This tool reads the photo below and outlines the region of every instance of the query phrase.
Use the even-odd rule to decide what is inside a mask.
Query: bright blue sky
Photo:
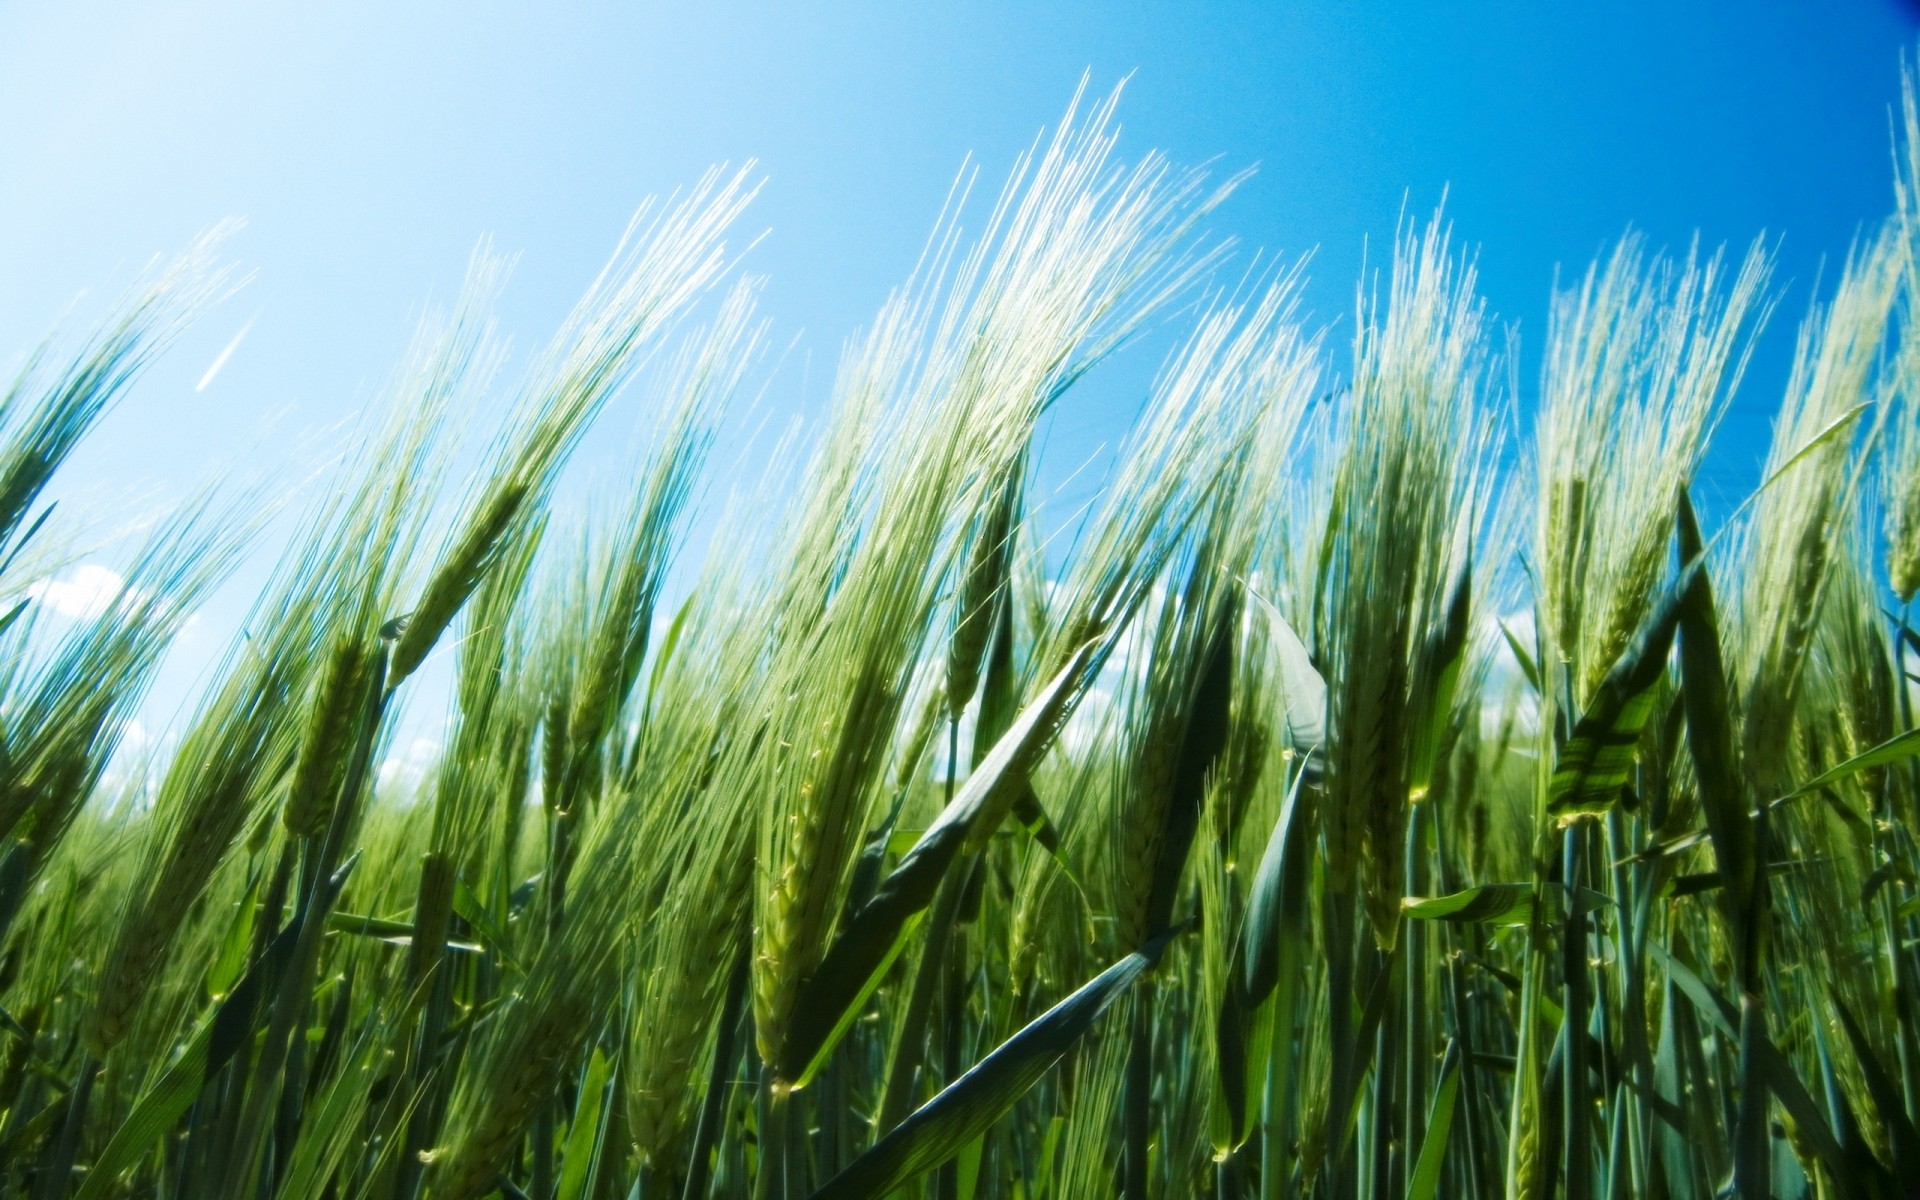
[[[1478,247],[1484,294],[1535,353],[1556,264],[1571,274],[1631,224],[1668,247],[1783,235],[1776,282],[1791,286],[1756,378],[1772,387],[1814,274],[1890,204],[1889,109],[1916,25],[1898,0],[1727,3],[815,4],[182,3],[16,2],[0,6],[0,368],[12,363],[75,303],[88,315],[145,261],[227,215],[249,221],[228,248],[255,281],[213,313],[109,420],[76,463],[69,485],[87,493],[183,495],[229,465],[293,466],[299,431],[331,425],[369,397],[397,357],[422,303],[451,296],[479,236],[520,257],[501,314],[517,346],[538,345],[598,267],[639,199],[690,182],[712,161],[757,158],[768,181],[741,232],[770,232],[745,265],[770,279],[764,303],[778,345],[799,337],[769,395],[776,408],[819,404],[838,347],[911,267],[958,166],[971,153],[990,188],[1041,127],[1058,118],[1083,71],[1099,91],[1128,74],[1122,150],[1259,171],[1210,224],[1251,250],[1317,251],[1309,300],[1320,317],[1345,317],[1366,238],[1387,238],[1406,197],[1423,213],[1445,192],[1458,237]],[[1091,392],[1055,436],[1068,459],[1118,435],[1139,396],[1130,384]],[[1732,414],[1715,468],[1723,487],[1744,486],[1763,445],[1772,396],[1756,394]],[[243,325],[248,335],[206,391],[192,386]]]

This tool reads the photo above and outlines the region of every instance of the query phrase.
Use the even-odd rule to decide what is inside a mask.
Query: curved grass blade
[[[1458,1043],[1449,1043],[1442,1066],[1442,1078],[1428,1116],[1428,1122],[1407,1194],[1409,1200],[1432,1200],[1437,1191],[1460,1084],[1460,1063]]]
[[[1305,960],[1311,915],[1308,889],[1314,828],[1309,800],[1302,796],[1303,771],[1295,775],[1255,874],[1229,973],[1229,979],[1216,1024],[1220,1087],[1232,1146],[1238,1147],[1251,1133],[1248,1099],[1268,1067],[1259,1055],[1248,1055],[1255,1013],[1278,990],[1283,991],[1274,1015],[1275,1022],[1290,1022],[1299,963]],[[1284,1094],[1289,1081],[1281,1078],[1278,1087]],[[1283,1061],[1289,1071],[1293,1060],[1290,1054]]]
[[[1705,576],[1698,563],[1690,561],[1679,579],[1652,612],[1602,680],[1560,752],[1549,786],[1549,811],[1555,818],[1604,812],[1614,804],[1630,779],[1640,738],[1652,713],[1654,686],[1662,676],[1691,583]]]
[[[1862,1181],[1858,1189],[1875,1196],[1896,1194],[1892,1180],[1866,1142],[1858,1119],[1836,1073],[1825,1030],[1825,1021],[1817,1018],[1808,1024],[1812,1037],[1824,1097],[1837,1139],[1853,1165],[1852,1174]]]
[[[1292,746],[1303,754],[1323,746],[1326,740],[1327,682],[1313,664],[1309,649],[1275,606],[1250,586],[1246,590],[1268,613],[1281,669],[1281,683],[1286,705],[1286,719]]]
[[[1539,671],[1532,654],[1517,637],[1504,620],[1497,620],[1497,624],[1523,675],[1536,695],[1541,693],[1541,685]]]
[[[1731,732],[1730,695],[1721,654],[1716,612],[1709,577],[1701,570],[1686,587],[1681,630],[1681,689],[1701,806],[1710,832],[1721,882],[1719,897],[1741,1000],[1738,1012],[1737,1103],[1733,1152],[1733,1188],[1740,1194],[1764,1195],[1768,1185],[1768,1091],[1779,1097],[1798,1123],[1818,1126],[1817,1151],[1835,1173],[1846,1170],[1840,1146],[1788,1062],[1768,1038],[1765,1009],[1761,1000],[1767,900],[1766,813],[1751,814]],[[1679,552],[1683,559],[1696,559],[1703,553],[1701,534],[1690,501],[1683,490],[1679,498],[1677,519]]]
[[[1407,897],[1402,900],[1402,914],[1413,919],[1504,925],[1525,925],[1533,922],[1535,910],[1533,887],[1528,884],[1507,883],[1480,885],[1441,897]],[[1590,912],[1606,905],[1610,900],[1605,894],[1591,889],[1581,888],[1577,890],[1579,912]],[[1551,887],[1547,892],[1554,920],[1559,920],[1565,911],[1564,889]]]
[[[1776,806],[1840,782],[1863,771],[1896,763],[1920,753],[1920,727],[1897,735],[1821,773],[1773,801]]]
[[[1765,830],[1751,816],[1733,741],[1730,698],[1710,577],[1701,569],[1684,586],[1680,623],[1681,692],[1687,720],[1687,737],[1702,809],[1711,837],[1721,882],[1718,898],[1733,953],[1734,975],[1741,997],[1738,1019],[1732,1187],[1738,1194],[1765,1194],[1768,1174],[1766,1117],[1769,1076],[1792,1071],[1768,1040],[1764,1010],[1759,1001],[1762,912],[1765,900]],[[1684,562],[1700,559],[1705,543],[1685,489],[1677,496],[1677,551]],[[1834,1141],[1817,1109],[1812,1109],[1829,1143]]]
[[[1838,993],[1830,997],[1856,1058],[1877,1114],[1887,1135],[1892,1151],[1892,1170],[1894,1177],[1912,1180],[1920,1177],[1920,1134],[1909,1119],[1900,1085],[1887,1074],[1876,1051]]]
[[[356,1142],[365,1139],[362,1129],[375,1087],[385,1081],[381,1052],[389,1048],[395,1025],[407,1022],[425,1000],[425,989],[416,989],[414,997],[395,1018],[375,1020],[362,1031],[346,1059],[342,1070],[309,1103],[311,1114],[303,1123],[298,1141],[293,1148],[285,1175],[276,1194],[276,1200],[318,1200],[332,1194],[336,1173],[348,1158]],[[405,1096],[402,1123],[419,1103],[420,1095]],[[389,1097],[387,1104],[397,1104],[402,1097]],[[382,1150],[382,1157],[394,1153],[391,1146]]]
[[[1050,819],[1029,780],[1015,793],[1009,814],[1052,859],[1075,890],[1084,897],[1088,891],[1064,851],[1062,838],[1057,826]]]
[[[1745,912],[1741,902],[1751,886],[1754,852],[1752,823],[1746,808],[1735,756],[1726,674],[1720,646],[1717,618],[1709,578],[1702,572],[1687,590],[1679,641],[1683,701],[1686,709],[1688,749],[1693,759],[1702,808],[1732,912]],[[1681,556],[1699,555],[1703,543],[1695,514],[1684,492],[1679,501],[1678,537]]]
[[[598,1166],[605,1136],[613,1063],[597,1048],[591,1058],[578,1091],[579,1100],[574,1110],[561,1165],[561,1174],[555,1193],[556,1200],[583,1200],[589,1180]]]
[[[1107,1007],[1156,962],[1179,929],[1162,932],[1138,951],[1119,961],[1018,1032],[913,1114],[814,1194],[810,1200],[876,1200],[946,1162],[1003,1115],[1086,1033]]]
[[[1238,624],[1239,604],[1235,598],[1223,604],[1214,619],[1187,723],[1176,756],[1173,785],[1149,891],[1146,930],[1159,930],[1171,924],[1176,891],[1183,876],[1205,797],[1207,780],[1226,745],[1233,685],[1234,631]]]
[[[1239,947],[1241,978],[1250,1002],[1257,1005],[1272,993],[1280,980],[1282,939],[1292,932],[1304,933],[1308,912],[1313,824],[1309,802],[1302,794],[1303,775],[1296,774],[1252,882]]]
[[[1412,744],[1410,786],[1422,793],[1431,785],[1433,774],[1454,717],[1454,703],[1468,643],[1472,593],[1472,574],[1470,565],[1463,569],[1455,582],[1444,617],[1430,632],[1421,653],[1421,673],[1426,681],[1423,691],[1426,716],[1415,723],[1415,736]]]
[[[261,1003],[276,990],[298,943],[302,923],[297,916],[283,928],[174,1064],[138,1102],[87,1173],[75,1200],[97,1200],[111,1194],[120,1179],[178,1122],[214,1075],[251,1039],[259,1019],[268,1009]],[[326,882],[323,899],[327,905],[337,898],[355,862],[351,859]]]
[[[838,934],[818,968],[802,987],[775,1066],[796,1088],[810,1081],[897,955],[933,899],[940,882],[966,843],[1005,813],[1029,763],[1058,726],[1060,704],[1083,675],[1083,666],[1096,648],[1091,645],[1077,653],[1019,715],[947,807]]]
[[[1824,1114],[1781,1051],[1763,1035],[1754,1046],[1755,1069],[1822,1162],[1841,1186],[1842,1194],[1852,1195],[1850,1163]],[[1739,1042],[1741,1011],[1659,943],[1649,940],[1645,948],[1667,973],[1677,989],[1722,1037]]]

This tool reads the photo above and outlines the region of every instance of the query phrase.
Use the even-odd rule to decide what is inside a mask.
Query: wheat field
[[[506,377],[488,318],[502,264],[479,253],[454,309],[424,321],[389,389],[302,508],[240,635],[158,752],[132,753],[127,734],[163,656],[197,608],[260,543],[247,507],[209,494],[151,529],[103,612],[61,624],[35,598],[62,551],[47,521],[49,481],[156,354],[233,282],[216,234],[159,266],[81,346],[34,355],[0,409],[0,1196],[315,1200],[977,1198],[1858,1197],[1911,1196],[1920,1177],[1920,632],[1920,115],[1908,87],[1889,217],[1867,229],[1802,318],[1783,395],[1760,397],[1746,370],[1756,336],[1783,315],[1768,248],[1663,251],[1630,234],[1553,298],[1536,385],[1514,386],[1515,350],[1442,216],[1407,222],[1337,328],[1302,318],[1303,264],[1246,271],[1203,227],[1239,181],[1118,153],[1114,98],[1078,101],[979,214],[944,214],[921,261],[843,356],[821,429],[782,441],[764,480],[737,488],[703,557],[682,553],[713,484],[712,447],[766,357],[757,283],[736,265],[755,176],[718,170],[643,212],[576,309],[522,378]],[[1046,416],[1116,350],[1167,327],[1180,336],[1091,506],[1063,516],[1036,484]],[[611,396],[641,395],[652,440],[599,516],[579,523],[555,501],[555,480]],[[1707,522],[1693,504],[1711,437],[1736,397],[1777,412],[1760,484]],[[444,745],[413,784],[381,771],[429,659],[452,674]],[[492,431],[470,480],[452,447],[476,423]]]

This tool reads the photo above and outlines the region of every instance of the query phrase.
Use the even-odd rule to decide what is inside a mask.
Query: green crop
[[[268,527],[254,505],[203,497],[155,529],[102,612],[58,624],[35,587],[62,558],[46,485],[156,352],[228,284],[210,238],[162,269],[66,360],[49,342],[0,398],[0,1196],[249,1200],[1178,1198],[1899,1197],[1920,1174],[1920,630],[1920,116],[1909,89],[1893,216],[1868,231],[1803,323],[1760,487],[1710,526],[1692,496],[1711,435],[1735,399],[1756,403],[1747,354],[1772,310],[1769,251],[1658,253],[1630,235],[1552,303],[1534,420],[1513,418],[1511,353],[1443,219],[1399,229],[1383,276],[1364,282],[1344,363],[1300,314],[1301,266],[1220,286],[1228,249],[1200,228],[1238,182],[1116,156],[1113,98],[1070,113],[1018,166],[975,235],[946,213],[918,267],[847,350],[817,437],[784,440],[759,488],[740,488],[703,562],[683,557],[725,413],[761,367],[765,332],[726,240],[756,185],[718,171],[641,218],[526,379],[503,386],[487,317],[500,266],[483,253],[453,314],[428,321],[353,451],[331,466],[231,649],[160,749],[133,755],[127,733],[172,637]],[[1039,457],[1048,412],[1149,325],[1178,335],[1137,423],[1085,511],[1048,512]],[[631,384],[654,433],[601,521],[557,510],[556,478],[602,408]],[[451,665],[445,744],[417,781],[383,775],[401,713],[430,658]]]

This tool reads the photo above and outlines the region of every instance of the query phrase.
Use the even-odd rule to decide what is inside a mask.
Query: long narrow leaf
[[[1605,811],[1615,803],[1631,776],[1637,746],[1652,711],[1653,688],[1662,675],[1691,582],[1704,576],[1698,565],[1692,563],[1655,608],[1599,684],[1558,757],[1549,786],[1549,811],[1557,817]]]
[[[1156,962],[1177,930],[1169,930],[1154,938],[1138,952],[1128,955],[1026,1026],[913,1114],[814,1194],[811,1200],[876,1200],[946,1162],[1003,1115],[1083,1036],[1111,1003]]]
[[[801,989],[775,1066],[798,1087],[810,1081],[866,996],[870,994],[912,931],[914,919],[927,910],[945,873],[990,811],[1006,812],[1033,756],[1056,729],[1060,704],[1079,678],[1093,646],[1082,650],[1029,703],[929,829],[838,934],[818,968]]]
[[[1821,1110],[1783,1054],[1770,1040],[1762,1039],[1757,1048],[1757,1065],[1769,1090],[1779,1100],[1820,1159],[1843,1185],[1849,1179],[1847,1158]],[[1697,1010],[1723,1036],[1735,1042],[1739,1041],[1740,1010],[1657,942],[1647,941],[1646,948]]]
[[[301,927],[296,919],[283,928],[178,1059],[138,1102],[89,1170],[75,1200],[95,1200],[110,1194],[119,1179],[184,1115],[205,1086],[250,1039],[264,1010],[261,1001],[273,992],[292,957]],[[329,879],[323,895],[327,904],[337,897],[355,863],[351,860]]]
[[[1525,925],[1533,923],[1536,908],[1533,888],[1530,884],[1506,883],[1480,885],[1441,897],[1407,897],[1402,900],[1402,914],[1413,919],[1501,925]],[[1582,913],[1594,911],[1609,902],[1606,894],[1582,887],[1577,892],[1576,908]],[[1564,888],[1548,889],[1548,906],[1557,921],[1565,911]]]
[[[1457,1043],[1449,1043],[1442,1069],[1442,1079],[1428,1115],[1428,1122],[1407,1194],[1409,1200],[1432,1200],[1437,1192],[1460,1084],[1460,1063]]]
[[[1865,771],[1899,762],[1920,753],[1920,727],[1897,735],[1823,772],[1776,799],[1775,805],[1812,793]]]

